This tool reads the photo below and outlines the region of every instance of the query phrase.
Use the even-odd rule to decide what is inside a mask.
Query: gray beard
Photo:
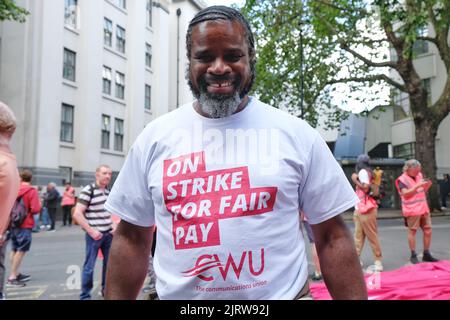
[[[242,100],[237,92],[234,93],[234,95],[222,98],[222,97],[218,98],[212,97],[205,92],[201,92],[198,98],[200,108],[202,112],[206,115],[211,118],[224,118],[234,114],[237,110]]]

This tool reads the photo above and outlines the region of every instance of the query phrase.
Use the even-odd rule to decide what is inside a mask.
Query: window
[[[146,44],[146,45],[145,62],[147,67],[151,68],[152,58],[152,46],[148,44]]]
[[[423,87],[427,93],[427,105],[428,107],[432,105],[431,81],[430,77],[425,79],[421,80],[421,83]]]
[[[126,9],[126,0],[115,0],[114,3],[119,7],[123,9]]]
[[[116,87],[115,94],[116,98],[123,99],[124,99],[125,85],[125,75],[119,72],[116,72],[116,80],[115,78],[116,83]]]
[[[152,0],[147,0],[146,11],[147,26],[152,27],[152,9],[153,5]]]
[[[65,21],[65,25],[70,27],[76,30],[78,26],[77,21],[77,4],[78,0],[65,0],[65,16],[64,14]]]
[[[106,115],[102,115],[102,119],[101,136],[101,148],[104,149],[109,149],[110,145],[110,117]]]
[[[145,85],[145,108],[146,110],[150,110],[151,108],[151,86],[147,85]]]
[[[413,142],[414,143],[409,143],[396,146],[395,145],[393,149],[394,157],[397,158],[410,159],[414,159],[415,157],[415,143]]]
[[[65,48],[64,49],[64,55],[63,60],[64,58],[63,65],[63,78],[71,81],[75,81],[76,67],[76,53],[72,51]]]
[[[70,167],[59,167],[59,171],[61,176],[62,176],[62,181],[63,185],[64,185],[69,182],[71,183],[72,181],[72,168]]]
[[[64,142],[68,142],[72,143],[73,141],[73,135],[74,113],[74,106],[69,105],[65,104],[62,104],[61,120],[60,135],[60,141]]]
[[[390,61],[393,62],[397,62],[398,60],[398,56],[396,51],[394,47],[392,46],[391,45],[389,49],[390,51]]]
[[[109,67],[103,66],[103,70],[102,74],[103,80],[103,93],[106,94],[110,95],[111,93],[111,89],[112,73],[111,69]]]
[[[423,54],[428,53],[428,41],[422,40],[416,40],[413,45],[413,51],[415,55],[419,55]],[[422,37],[428,36],[428,30],[427,26],[424,26],[417,30],[417,36]]]
[[[124,131],[124,127],[123,129],[124,124],[123,120],[117,119],[116,117],[115,121],[115,125],[114,144],[114,150],[117,151],[123,151],[123,143]]]
[[[120,53],[125,53],[125,46],[126,42],[125,37],[125,29],[117,25],[116,32],[116,47],[117,51],[122,52]]]
[[[409,111],[410,109],[409,99],[409,95],[406,93],[397,89],[393,89],[391,95],[392,95],[392,99],[394,106],[394,121],[399,121],[408,117],[410,117]]]
[[[399,121],[408,118],[409,116],[402,107],[398,105],[394,105],[393,109],[394,113],[394,121]]]
[[[110,47],[112,47],[112,40],[113,26],[112,21],[106,18],[104,18],[104,45]]]

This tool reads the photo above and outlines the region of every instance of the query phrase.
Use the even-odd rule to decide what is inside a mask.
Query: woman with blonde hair
[[[417,159],[412,159],[405,162],[403,169],[403,174],[396,179],[395,184],[398,192],[401,198],[402,208],[405,224],[408,228],[408,242],[411,253],[410,261],[413,264],[419,263],[416,251],[416,233],[420,226],[423,232],[423,262],[434,262],[438,261],[429,251],[431,242],[432,232],[430,210],[427,201],[426,193],[427,193],[432,184],[431,180],[423,177],[421,170],[421,164]]]

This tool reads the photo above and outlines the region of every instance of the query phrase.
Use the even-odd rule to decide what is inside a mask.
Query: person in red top
[[[25,281],[29,280],[31,276],[19,273],[19,269],[22,261],[26,253],[30,250],[32,238],[32,229],[34,226],[34,219],[33,215],[40,213],[41,206],[37,190],[31,186],[32,174],[31,170],[23,170],[20,174],[21,182],[18,197],[22,196],[23,198],[24,204],[28,211],[28,213],[22,225],[18,228],[13,228],[11,231],[12,249],[11,254],[11,268],[10,275],[7,282],[7,286],[12,287],[20,287],[25,286]]]
[[[63,214],[63,226],[67,226],[65,225],[71,226],[72,222],[72,220],[71,211],[75,204],[75,190],[72,186],[70,182],[67,182],[66,185],[62,199],[61,206],[62,206]]]
[[[415,249],[416,245],[415,235],[419,226],[423,231],[423,246],[424,248],[422,261],[427,262],[434,262],[439,261],[433,257],[429,251],[432,235],[430,209],[427,202],[426,193],[432,185],[431,180],[424,178],[421,172],[421,165],[418,160],[412,159],[405,162],[402,175],[396,179],[395,184],[401,198],[403,215],[405,219],[405,224],[408,228],[408,241],[411,252],[410,262],[414,264],[419,262]]]

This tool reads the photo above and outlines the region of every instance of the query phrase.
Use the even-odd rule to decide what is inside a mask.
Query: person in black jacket
[[[51,219],[51,226],[50,231],[54,231],[55,229],[56,211],[58,207],[60,195],[56,188],[56,184],[52,182],[47,185],[47,195],[45,201],[48,212]]]
[[[446,202],[448,196],[449,198],[450,196],[450,183],[449,174],[444,174],[444,178],[443,180],[440,184],[441,205],[441,209],[446,211],[447,207]]]

